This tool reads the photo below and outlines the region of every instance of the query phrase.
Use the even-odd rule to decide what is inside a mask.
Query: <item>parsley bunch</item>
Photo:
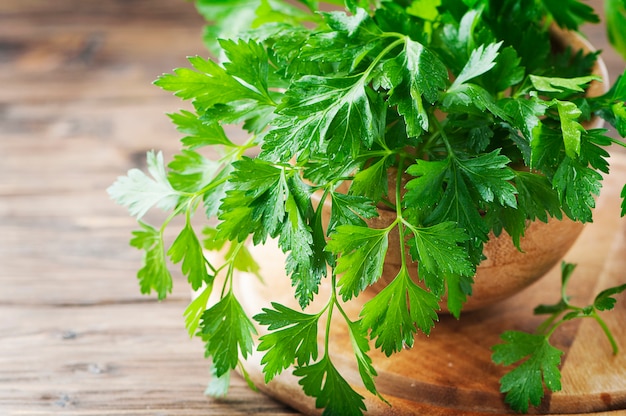
[[[109,188],[110,195],[140,220],[130,244],[146,253],[138,276],[142,292],[165,298],[173,286],[167,260],[180,265],[192,288],[200,293],[184,312],[189,333],[202,338],[216,378],[209,389],[213,394],[224,394],[230,373],[255,350],[262,351],[266,382],[292,366],[304,390],[326,414],[362,414],[365,401],[339,373],[328,350],[331,316],[341,316],[351,337],[355,360],[364,387],[379,398],[368,343],[390,355],[412,345],[419,332],[428,334],[435,324],[441,300],[445,295],[451,313],[459,317],[489,236],[506,230],[518,246],[528,221],[567,217],[582,222],[591,221],[595,198],[601,187],[602,174],[609,171],[607,146],[624,143],[608,136],[605,129],[584,129],[582,122],[599,115],[626,136],[626,78],[622,76],[604,96],[590,98],[583,94],[590,83],[600,80],[590,72],[598,54],[557,49],[550,38],[550,23],[574,30],[582,23],[598,21],[591,8],[576,0],[357,0],[333,1],[323,7],[314,0],[301,0],[299,6],[279,0],[200,1],[197,8],[213,23],[207,30],[206,41],[220,59],[189,58],[190,68],[178,68],[154,82],[194,106],[169,116],[183,136],[181,150],[166,166],[161,153],[148,152],[148,174],[134,168]],[[287,257],[285,268],[302,312],[274,302],[252,317],[246,314],[233,289],[237,271],[260,272],[246,245],[264,243],[273,238]],[[394,280],[364,305],[358,318],[347,316],[343,304],[358,301],[359,295],[380,278],[388,250],[400,251],[402,264]],[[168,216],[158,228],[141,220],[153,206],[167,211]],[[395,219],[382,229],[369,225],[381,207],[392,212]],[[325,280],[332,292],[318,311],[308,308]],[[179,215],[185,222],[172,244],[165,243],[165,231]],[[225,125],[240,126],[246,137],[238,141],[226,134]],[[210,262],[204,250],[222,250],[224,262]],[[323,206],[331,205],[330,223],[322,223]],[[416,284],[408,273],[416,266],[423,285]],[[192,219],[199,211],[206,220],[202,230]],[[401,243],[390,248],[390,234],[398,235]],[[208,305],[211,293],[219,294],[217,303]],[[255,348],[258,325],[265,327]],[[325,345],[318,345],[318,331],[322,331]],[[407,262],[406,252],[417,265]]]
[[[607,337],[614,354],[618,354],[618,346],[610,330],[599,313],[613,309],[616,303],[614,296],[626,290],[626,284],[608,288],[598,293],[591,304],[583,307],[573,305],[566,293],[568,284],[576,265],[564,262],[561,266],[561,296],[557,303],[550,305],[539,305],[533,312],[549,316],[538,328],[535,333],[509,330],[501,335],[502,343],[494,346],[492,358],[495,363],[506,365],[519,364],[501,378],[501,392],[506,393],[505,400],[517,411],[528,412],[529,403],[535,406],[539,405],[544,395],[544,385],[553,392],[561,390],[561,375],[559,367],[563,352],[550,344],[551,335],[563,324],[574,319],[590,318],[596,321]]]

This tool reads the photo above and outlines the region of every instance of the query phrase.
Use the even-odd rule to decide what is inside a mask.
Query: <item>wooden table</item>
[[[188,339],[181,316],[190,296],[181,276],[176,274],[173,294],[164,303],[140,294],[134,277],[142,254],[128,246],[129,232],[136,227],[124,209],[112,204],[104,190],[121,174],[142,164],[145,152],[157,146],[167,156],[177,149],[179,136],[163,113],[179,109],[181,102],[149,84],[160,74],[185,64],[184,56],[206,53],[200,41],[202,24],[192,5],[181,0],[1,0],[0,13],[0,415],[270,415],[295,414],[292,410],[261,394],[250,391],[242,380],[235,377],[229,398],[214,400],[202,395],[210,373],[199,341]],[[623,69],[623,63],[611,52],[606,59],[613,77]],[[587,31],[599,47],[606,48],[600,26]]]

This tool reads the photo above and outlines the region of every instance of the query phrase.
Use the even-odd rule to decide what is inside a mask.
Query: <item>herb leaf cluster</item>
[[[504,399],[516,411],[527,412],[530,405],[538,406],[544,396],[544,387],[553,392],[561,390],[561,374],[559,369],[563,352],[550,344],[550,338],[561,325],[574,319],[589,318],[595,320],[603,331],[610,343],[614,354],[618,354],[618,346],[610,330],[599,313],[613,309],[617,301],[614,296],[626,291],[626,284],[610,287],[598,293],[591,304],[584,307],[573,305],[570,298],[566,293],[568,284],[576,265],[564,262],[561,266],[561,297],[557,303],[550,305],[540,305],[534,309],[535,314],[549,315],[539,326],[535,333],[509,330],[500,335],[503,342],[493,347],[492,359],[495,363],[507,366],[517,364],[500,379],[501,392],[506,394]]]
[[[166,167],[161,153],[148,153],[148,174],[135,169],[109,187],[110,195],[141,222],[130,244],[144,252],[144,263],[138,274],[141,290],[164,299],[173,287],[168,262],[179,264],[191,287],[199,292],[184,313],[189,334],[202,337],[217,381],[209,391],[223,394],[231,371],[254,350],[258,330],[266,381],[292,366],[304,390],[328,414],[362,414],[365,401],[339,373],[328,351],[331,317],[340,316],[348,327],[361,380],[367,390],[382,398],[374,381],[376,373],[368,356],[371,341],[388,356],[412,345],[418,332],[428,334],[437,321],[442,297],[447,296],[447,308],[458,318],[490,235],[507,231],[518,246],[528,221],[567,217],[584,222],[590,221],[603,174],[609,171],[605,147],[618,142],[601,129],[585,129],[583,123],[598,114],[626,135],[626,78],[620,78],[613,89],[599,97],[585,97],[584,90],[598,79],[589,73],[597,55],[554,50],[547,21],[575,30],[581,22],[598,20],[590,8],[579,1],[509,0],[331,1],[346,10],[322,11],[317,1],[303,0],[300,8],[279,0],[200,1],[197,8],[213,23],[207,30],[207,42],[221,59],[189,58],[190,68],[180,68],[160,77],[154,84],[191,103],[194,111],[182,110],[169,116],[183,136],[181,150]],[[272,239],[286,255],[285,269],[302,312],[274,303],[250,318],[233,290],[238,271],[260,273],[246,246]],[[358,317],[348,316],[343,307],[380,278],[388,250],[399,250],[403,262],[394,280],[363,306]],[[154,206],[170,213],[158,228],[144,222],[144,215]],[[369,226],[381,206],[393,213],[395,219],[382,229]],[[165,242],[165,231],[177,216],[184,217],[184,225],[171,245]],[[319,310],[307,308],[325,281],[332,293]],[[246,137],[242,140],[226,135],[225,125],[241,126]],[[220,250],[225,260],[219,264],[209,260],[204,250]],[[330,206],[330,224],[323,223],[322,207]],[[390,247],[390,233],[399,235],[399,247]],[[410,278],[410,268],[418,268],[420,283]],[[208,218],[206,225],[197,225],[197,212]],[[214,291],[220,300],[212,306],[207,301]],[[549,366],[555,355],[549,351],[544,354]]]

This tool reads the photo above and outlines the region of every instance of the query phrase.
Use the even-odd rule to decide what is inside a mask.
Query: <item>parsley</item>
[[[218,59],[190,56],[187,65],[159,77],[154,84],[188,102],[192,108],[168,115],[181,135],[181,149],[166,166],[161,152],[147,152],[147,173],[133,168],[108,189],[110,196],[138,219],[140,229],[132,233],[131,245],[144,253],[137,276],[141,291],[164,299],[172,290],[171,264],[178,266],[197,296],[183,312],[188,334],[204,339],[206,356],[211,359],[213,379],[206,392],[225,395],[233,369],[247,376],[242,362],[256,349],[264,354],[261,360],[266,382],[291,368],[305,391],[326,414],[362,414],[365,398],[339,373],[330,352],[331,324],[347,327],[361,384],[371,394],[385,400],[376,387],[376,371],[369,356],[372,346],[389,355],[413,344],[416,336],[428,335],[436,323],[443,298],[454,317],[460,318],[490,233],[508,232],[519,249],[528,221],[567,217],[584,222],[591,221],[595,201],[609,168],[607,147],[625,144],[602,129],[586,130],[585,121],[599,115],[626,137],[626,76],[600,97],[585,97],[584,90],[598,78],[589,73],[599,53],[572,52],[568,47],[554,53],[547,22],[573,29],[599,18],[579,0],[378,1],[195,0],[199,12],[206,17],[205,42]],[[540,402],[544,387],[558,389],[560,352],[549,345],[549,333],[559,325],[553,318],[536,334],[508,332],[494,352],[494,359],[507,365],[526,360],[502,380],[502,389],[513,407],[522,411]],[[252,273],[272,284],[248,251],[248,244],[263,244],[273,239],[286,256],[284,268],[300,311],[275,302],[248,315],[234,289],[239,272]],[[611,309],[620,287],[604,291],[589,308],[575,308],[566,299],[547,309],[564,314],[563,319],[580,316],[597,317],[597,311]],[[391,250],[402,260],[392,281],[364,304],[360,295],[380,279]],[[619,29],[622,13],[609,19],[613,42],[625,45]],[[167,212],[158,227],[147,223],[148,213],[155,208]],[[358,316],[349,316],[344,309],[345,302],[361,302]],[[621,0],[606,0],[612,11],[624,9]],[[318,299],[322,283],[331,289],[326,299]],[[215,260],[206,251],[220,251],[221,261]]]
[[[559,368],[563,352],[549,344],[550,337],[560,325],[573,319],[584,318],[593,318],[606,334],[615,355],[618,351],[618,347],[608,327],[598,312],[612,310],[617,300],[613,296],[626,290],[626,284],[624,284],[606,289],[597,294],[591,305],[580,307],[571,304],[566,289],[575,268],[574,264],[562,262],[562,282],[561,297],[557,303],[550,305],[541,305],[535,308],[535,314],[546,314],[550,316],[538,327],[536,334],[519,331],[506,331],[501,336],[503,343],[494,346],[492,358],[495,363],[507,366],[520,363],[500,379],[501,391],[506,394],[506,401],[515,410],[527,413],[529,405],[539,406],[544,395],[544,387],[554,392],[561,390],[561,374]]]

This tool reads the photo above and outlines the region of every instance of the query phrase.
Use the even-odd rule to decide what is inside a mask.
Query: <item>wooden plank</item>
[[[47,306],[11,307],[0,307],[3,322],[0,328],[0,413],[4,415],[35,414],[145,414],[149,408],[151,414],[244,414],[294,414],[282,405],[251,392],[241,378],[235,378],[231,398],[213,401],[202,394],[208,378],[208,366],[201,353],[202,345],[198,340],[190,340],[180,324],[184,302],[169,301],[158,304],[113,304],[82,307],[73,306],[51,307]]]

